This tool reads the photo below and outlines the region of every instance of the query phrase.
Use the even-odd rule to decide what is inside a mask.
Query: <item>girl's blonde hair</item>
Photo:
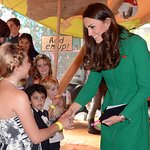
[[[46,89],[51,87],[54,86],[59,86],[59,82],[55,77],[51,76],[48,76],[46,77],[40,81],[40,84],[44,86]]]
[[[52,71],[52,66],[50,58],[46,55],[44,54],[40,54],[36,56],[33,62],[33,66],[31,70],[31,74],[32,74],[34,79],[41,79],[42,77],[38,71],[37,66],[37,62],[41,59],[45,61],[49,67],[49,74],[51,77],[53,72]]]
[[[0,77],[6,77],[10,76],[13,72],[15,67],[17,67],[21,66],[24,59],[25,58],[25,54],[22,48],[14,44],[8,43],[6,43],[0,46]]]

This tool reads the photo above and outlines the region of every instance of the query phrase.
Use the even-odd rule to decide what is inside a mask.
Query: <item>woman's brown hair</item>
[[[103,41],[97,45],[93,37],[88,36],[88,30],[84,27],[83,27],[85,47],[85,53],[84,58],[85,68],[88,69],[92,69],[96,71],[108,70],[116,67],[120,60],[120,55],[118,46],[119,44],[119,36],[123,29],[121,26],[116,23],[115,17],[111,10],[108,7],[101,3],[94,3],[96,4],[92,4],[87,7],[83,14],[83,18],[87,17],[90,18],[99,20],[104,21],[108,18],[111,20],[111,23],[108,30],[102,34]]]

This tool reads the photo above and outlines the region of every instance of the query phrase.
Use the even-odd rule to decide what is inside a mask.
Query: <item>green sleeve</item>
[[[135,114],[137,110],[141,109],[147,103],[147,99],[150,95],[150,54],[148,50],[146,42],[140,37],[138,36],[136,36],[134,40],[133,39],[131,47],[133,62],[135,67],[136,73],[136,77],[138,89],[137,93],[132,98],[127,106],[121,114],[122,114],[128,118],[130,120],[134,114]]]
[[[93,71],[90,71],[90,73],[88,77],[88,79],[86,83],[79,93],[75,100],[75,102],[81,105],[82,107],[81,109],[94,97],[97,91],[102,77],[101,73]]]

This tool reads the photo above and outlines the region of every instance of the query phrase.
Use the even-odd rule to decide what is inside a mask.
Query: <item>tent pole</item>
[[[54,77],[58,78],[57,77],[58,63],[58,59],[59,47],[59,43],[60,31],[61,17],[61,9],[62,5],[61,7],[62,3],[62,0],[58,0],[57,15],[57,23],[56,36],[55,45],[54,60]]]
[[[84,50],[84,46],[82,46],[82,47],[76,56],[74,60],[71,64],[68,69],[65,73],[60,81],[59,90],[58,88],[58,93],[61,94],[65,91],[70,81],[74,75],[77,71],[79,67],[82,63],[83,62]]]

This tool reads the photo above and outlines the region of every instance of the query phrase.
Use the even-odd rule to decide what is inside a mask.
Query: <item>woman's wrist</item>
[[[120,114],[119,116],[120,122],[122,122],[127,118],[125,116]]]
[[[75,113],[80,110],[81,106],[81,105],[75,102],[68,108],[72,111],[72,113],[76,114]]]
[[[63,129],[63,126],[61,122],[59,121],[58,121],[54,123],[58,126],[59,130],[59,131]]]

